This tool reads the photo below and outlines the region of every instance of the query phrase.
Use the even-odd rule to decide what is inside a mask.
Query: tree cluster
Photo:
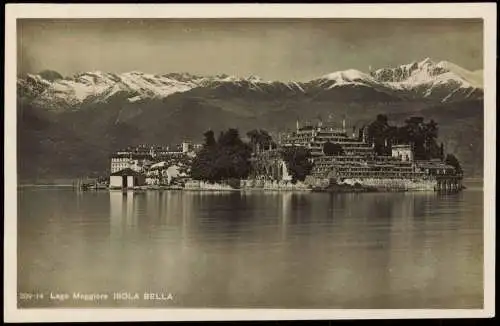
[[[426,123],[423,117],[411,117],[405,120],[404,126],[393,126],[388,123],[387,116],[381,114],[377,116],[376,120],[369,124],[367,130],[369,143],[374,146],[375,152],[379,155],[391,155],[391,146],[394,144],[411,144],[416,160],[426,160],[436,158],[444,159],[443,146],[437,144],[438,130],[438,125],[433,119]]]
[[[204,146],[198,154],[193,160],[191,171],[191,175],[194,179],[212,182],[218,182],[233,179],[242,179],[247,177],[250,171],[250,165],[251,147],[240,139],[239,133],[237,129],[230,129],[221,133],[216,141],[213,131],[208,131],[204,134],[205,138]]]
[[[266,149],[270,147],[275,149],[276,145],[272,138],[267,131],[260,129],[255,129],[248,132],[247,133],[248,138],[250,139],[250,143],[254,151],[256,151],[259,147],[262,151],[262,149]]]
[[[461,174],[463,171],[459,161],[453,154],[447,154],[445,159],[445,163],[454,167],[457,173]]]
[[[309,150],[303,147],[293,146],[291,147],[283,147],[281,154],[283,159],[292,177],[292,183],[296,183],[298,181],[304,181],[307,175],[309,175],[312,169],[313,165],[310,160],[311,154]]]
[[[264,130],[253,130],[248,132],[249,142],[247,143],[241,140],[237,129],[230,129],[221,133],[216,141],[214,132],[210,130],[204,133],[205,141],[202,148],[192,162],[191,171],[191,176],[196,180],[200,180],[212,182],[228,181],[238,179],[244,179],[248,177],[252,169],[251,160],[252,149],[255,151],[257,147],[263,149],[272,148],[276,148],[276,144],[268,133]],[[281,150],[280,154],[287,167],[288,170],[292,177],[292,182],[303,181],[312,169],[312,164],[310,160],[311,154],[308,149],[301,147],[286,147]]]

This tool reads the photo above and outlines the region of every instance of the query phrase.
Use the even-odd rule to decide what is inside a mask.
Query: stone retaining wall
[[[189,190],[235,190],[234,188],[226,184],[212,183],[202,181],[192,180],[185,183],[184,189]]]
[[[252,189],[275,190],[310,190],[311,188],[306,184],[302,182],[297,182],[295,185],[288,181],[276,181],[254,180],[241,180],[240,184],[240,188],[245,190],[246,189]]]
[[[342,181],[344,182],[339,182],[339,184],[346,184],[353,185],[357,183],[363,186],[372,187],[379,189],[386,190],[393,190],[416,191],[432,191],[436,190],[437,182],[436,180],[421,180],[399,179],[346,179]]]

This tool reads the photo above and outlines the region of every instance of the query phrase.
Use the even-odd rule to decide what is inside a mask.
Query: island
[[[409,117],[402,126],[390,125],[386,115],[379,114],[374,121],[348,132],[345,119],[341,123],[319,120],[315,123],[297,121],[294,130],[279,132],[273,136],[263,129],[255,129],[246,133],[246,139],[242,139],[237,129],[231,128],[221,132],[216,139],[214,131],[209,130],[204,133],[204,143],[198,144],[186,141],[176,147],[149,145],[130,146],[111,154],[110,176],[94,182],[79,182],[79,188],[86,190],[106,188],[112,190],[178,190],[201,191],[211,190],[224,191],[269,190],[292,191],[339,192],[402,191],[436,191],[457,192],[463,189],[463,172],[458,159],[451,153],[446,154],[443,143],[437,143],[438,125],[432,120],[426,122],[423,117]]]

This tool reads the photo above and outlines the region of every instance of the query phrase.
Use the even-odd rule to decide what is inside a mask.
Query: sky
[[[469,70],[483,69],[483,25],[480,19],[251,19],[192,19],[188,20],[172,19],[86,19],[64,20],[42,19],[19,19],[17,25],[18,74],[37,73],[47,69],[54,70],[65,76],[88,71],[100,71],[118,73],[134,71],[156,74],[175,72],[185,72],[201,75],[229,74],[241,77],[258,76],[266,80],[307,80],[340,70],[355,69],[367,72],[371,69],[390,67],[430,58],[436,62],[443,60],[449,61]]]

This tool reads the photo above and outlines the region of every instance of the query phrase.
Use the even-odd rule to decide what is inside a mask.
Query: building
[[[150,166],[150,167],[146,172],[146,184],[151,185],[160,185],[165,184],[166,172],[167,166],[168,168],[168,163],[164,161],[161,161]]]
[[[309,179],[315,182],[319,180],[334,180],[342,182],[346,180],[369,180],[374,184],[381,182],[391,183],[391,180],[411,183],[420,182],[424,184],[434,184],[434,189],[438,190],[447,189],[461,189],[462,176],[456,171],[454,167],[446,164],[439,159],[422,161],[416,161],[410,144],[391,145],[391,155],[377,155],[372,145],[368,143],[367,131],[365,127],[361,128],[358,135],[348,136],[345,130],[345,121],[342,128],[328,127],[319,122],[316,126],[308,125],[300,127],[299,122],[295,131],[280,136],[280,146],[300,146],[310,149],[312,158],[313,168]],[[325,155],[323,148],[326,142],[341,145],[343,152],[338,155]]]
[[[392,150],[392,156],[398,158],[403,161],[413,161],[414,158],[412,149],[410,145],[393,145],[391,146]]]
[[[124,169],[131,169],[137,172],[145,173],[153,164],[163,161],[182,160],[186,158],[193,158],[202,145],[198,144],[194,144],[186,141],[172,148],[168,146],[156,145],[146,145],[130,146],[124,149],[119,150],[110,156],[110,172],[114,173]]]
[[[175,165],[169,165],[167,162],[163,161],[153,165],[147,170],[146,175],[146,184],[151,185],[171,185],[173,181],[177,178],[187,176],[181,172],[182,166]]]
[[[284,181],[291,181],[292,177],[287,168],[286,164],[281,157],[279,149],[274,149],[270,148],[270,149],[259,150],[252,155],[251,160],[252,171],[251,176],[254,179]]]
[[[166,169],[166,173],[167,183],[168,185],[172,184],[172,183],[174,179],[179,177],[181,174],[179,167],[175,165],[172,165]]]
[[[315,157],[324,155],[323,148],[324,144],[328,142],[333,143],[340,144],[345,152],[350,155],[370,155],[374,153],[373,148],[366,141],[366,133],[365,128],[362,128],[359,133],[358,137],[348,135],[345,128],[345,120],[343,123],[343,127],[339,128],[332,125],[330,126],[324,126],[321,121],[316,125],[318,126],[308,125],[300,127],[298,121],[296,130],[293,132],[285,134],[280,137],[280,145],[285,146],[302,146],[310,149],[312,157]]]
[[[197,153],[198,152],[202,149],[203,145],[204,144],[199,144],[190,142],[188,141],[184,141],[181,145],[182,153],[190,157],[195,157]]]
[[[144,172],[144,170],[148,165],[152,164],[154,158],[151,155],[142,153],[119,153],[112,154],[111,159],[111,164],[110,169],[111,173],[115,173],[124,169],[131,169],[137,172]]]
[[[110,175],[110,180],[109,187],[112,189],[123,189],[132,188],[145,185],[145,175],[139,172],[133,170],[128,168],[115,172]]]

